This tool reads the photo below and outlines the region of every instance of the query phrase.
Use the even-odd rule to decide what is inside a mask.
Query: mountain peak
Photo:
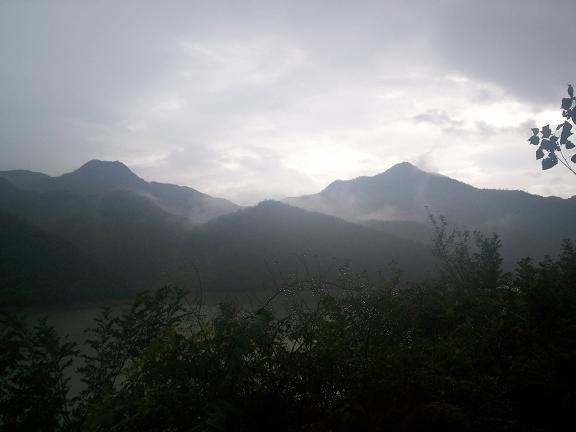
[[[385,174],[396,173],[426,173],[414,165],[408,162],[401,162],[394,165],[379,175]]]
[[[131,183],[144,181],[131,171],[126,165],[119,161],[104,161],[95,159],[86,163],[76,170],[70,173],[64,175],[61,177],[72,176],[76,178],[80,177],[88,179],[99,179],[105,182],[118,182],[122,183],[129,182]]]
[[[403,161],[392,166],[389,170],[396,169],[416,169],[420,170],[417,167],[409,162],[405,161]]]
[[[93,174],[110,174],[130,176],[137,177],[126,165],[119,161],[105,161],[94,159],[87,162],[79,168],[72,173]]]
[[[403,178],[417,176],[423,174],[428,174],[409,162],[401,162],[394,165],[388,169],[380,173],[373,176],[363,176],[348,180],[337,180],[332,183],[324,190],[344,187],[347,188],[353,184],[364,184],[383,180],[381,179],[399,178]]]
[[[104,192],[115,189],[132,188],[137,187],[145,182],[120,161],[111,161],[91,160],[74,171],[63,175],[57,180],[61,183],[66,184],[68,189],[73,190],[81,190],[85,192],[96,193]]]

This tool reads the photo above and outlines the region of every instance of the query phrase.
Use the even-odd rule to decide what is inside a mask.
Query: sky
[[[121,160],[144,179],[181,184],[243,204],[317,192],[336,179],[378,174],[396,163],[407,160],[425,170],[444,174],[480,188],[523,189],[536,194],[568,197],[576,194],[576,178],[561,165],[543,173],[527,140],[531,127],[561,122],[560,100],[576,77],[576,0],[418,0],[406,1],[370,0],[181,0],[0,0],[0,170],[27,169],[57,175],[72,171],[90,159]]]

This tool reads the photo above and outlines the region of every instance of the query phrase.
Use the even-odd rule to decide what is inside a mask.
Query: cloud
[[[438,109],[432,109],[425,112],[419,114],[413,117],[413,120],[417,123],[428,123],[434,125],[451,128],[456,128],[460,126],[462,122],[451,117],[450,115],[443,111]]]
[[[293,1],[286,0],[100,1],[75,0],[27,2],[8,0],[0,3],[0,169],[26,168],[56,174],[71,170],[91,158],[123,160],[146,178],[185,184],[207,192],[249,203],[265,198],[316,192],[335,179],[375,174],[402,160],[416,161],[479,186],[523,188],[567,195],[566,174],[556,174],[563,181],[551,182],[541,172],[524,140],[530,125],[557,121],[559,100],[576,60],[567,54],[576,26],[569,25],[576,8],[571,1],[494,1],[450,0],[405,2],[373,0],[346,2],[323,0]]]
[[[457,1],[448,0],[441,3],[433,20],[437,23],[433,42],[440,60],[448,67],[473,79],[494,83],[507,91],[510,95],[527,103],[557,105],[557,99],[565,90],[566,84],[573,80],[576,67],[576,57],[572,54],[576,31],[573,21],[576,10],[576,4],[570,0],[543,1],[539,0],[487,0],[480,2],[471,0]]]

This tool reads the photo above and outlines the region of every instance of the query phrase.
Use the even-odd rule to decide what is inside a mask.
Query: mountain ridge
[[[486,233],[497,232],[503,236],[504,251],[510,260],[517,260],[527,254],[538,258],[546,254],[555,255],[562,238],[576,238],[576,228],[571,222],[576,211],[574,200],[555,197],[545,197],[517,190],[480,189],[446,176],[426,172],[408,163],[400,163],[375,176],[366,176],[344,181],[333,182],[318,193],[285,199],[287,204],[340,217],[347,220],[392,232],[398,228],[412,240],[415,235],[408,235],[406,222],[427,225],[430,214],[447,216],[449,222],[468,229],[479,230]],[[424,232],[423,228],[418,228],[417,232]]]
[[[405,271],[404,276],[406,280],[422,280],[433,268],[433,257],[429,246],[343,220],[339,218],[290,206],[276,200],[266,200],[255,206],[246,208],[232,214],[224,215],[196,228],[183,250],[184,262],[192,261],[209,274],[203,284],[211,289],[218,287],[241,292],[259,287],[273,288],[273,276],[306,278],[319,273],[326,277],[335,277],[339,269],[346,267],[353,271],[366,272],[373,276],[395,264]]]
[[[14,214],[25,219],[30,226],[21,225],[22,237],[13,235],[0,225],[0,233],[18,246],[19,238],[42,237],[48,251],[50,244],[62,244],[61,240],[73,246],[55,257],[54,264],[68,268],[58,260],[70,261],[71,251],[77,249],[129,292],[152,288],[168,283],[187,287],[197,279],[196,268],[202,270],[208,290],[242,292],[270,285],[268,267],[271,261],[282,275],[303,275],[303,259],[319,263],[319,272],[334,274],[334,266],[352,264],[354,271],[366,270],[373,275],[394,259],[409,278],[425,276],[425,269],[434,268],[430,245],[433,231],[428,219],[430,214],[446,216],[451,224],[489,234],[494,231],[501,234],[505,259],[511,264],[526,256],[556,255],[561,241],[564,237],[576,237],[572,222],[576,213],[575,200],[533,195],[523,191],[479,189],[442,175],[428,173],[408,163],[398,164],[377,175],[335,181],[318,193],[280,201],[266,200],[252,207],[226,206],[227,201],[212,197],[188,187],[143,180],[120,162],[91,161],[74,171],[55,178],[43,174],[18,170],[0,172],[0,211]],[[17,268],[26,268],[25,262],[16,262]],[[49,272],[44,272],[45,277],[54,279]],[[74,282],[70,279],[63,279],[68,285]],[[28,256],[20,253],[21,261]]]
[[[149,182],[139,177],[120,161],[103,161],[95,159],[87,162],[74,171],[54,177],[31,171],[20,170],[0,171],[0,177],[10,182],[21,189],[44,193],[51,192],[63,192],[77,194],[82,196],[101,195],[122,189],[141,194],[152,200],[167,212],[186,218],[195,223],[202,223],[215,217],[238,210],[240,206],[226,199],[214,197],[189,187],[156,182]]]

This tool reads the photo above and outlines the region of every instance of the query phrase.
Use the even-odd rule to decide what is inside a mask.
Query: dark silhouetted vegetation
[[[52,327],[48,326],[44,320],[40,321],[31,329],[27,328],[22,321],[3,314],[0,318],[0,431],[46,431],[67,430],[72,425],[70,406],[75,400],[68,398],[68,380],[63,371],[70,366],[73,358],[78,354],[74,344],[61,339]]]
[[[549,124],[539,128],[532,128],[532,136],[527,140],[533,145],[538,146],[536,153],[536,159],[542,161],[542,169],[546,170],[558,165],[559,162],[572,173],[576,175],[574,168],[576,163],[576,154],[571,155],[565,155],[564,151],[573,150],[576,146],[569,138],[573,135],[572,129],[576,123],[576,99],[574,95],[574,89],[572,85],[568,85],[568,97],[562,99],[561,103],[562,115],[565,119],[565,121],[557,125],[553,132]]]
[[[86,386],[75,399],[66,395],[63,370],[75,353],[75,347],[58,338],[45,324],[29,331],[15,320],[3,320],[1,331],[0,369],[2,373],[0,422],[2,430],[155,431],[324,431],[370,430],[425,431],[550,431],[572,422],[576,406],[576,250],[571,241],[564,242],[559,256],[536,263],[523,259],[512,274],[502,271],[499,238],[450,229],[443,219],[435,219],[435,249],[441,263],[439,276],[424,283],[401,285],[397,278],[377,283],[343,268],[335,279],[285,280],[271,299],[252,311],[226,302],[209,313],[200,301],[193,301],[181,290],[166,288],[140,296],[128,311],[116,315],[106,309],[89,332],[88,348],[79,371]],[[270,307],[281,296],[290,296],[292,307],[274,312]]]

